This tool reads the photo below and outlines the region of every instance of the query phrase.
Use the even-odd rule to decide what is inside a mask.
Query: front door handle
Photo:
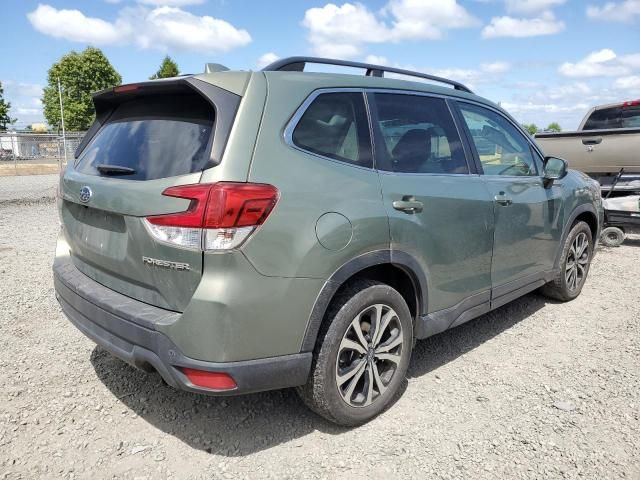
[[[602,141],[602,137],[593,137],[589,138],[584,138],[582,141],[583,145],[597,145],[601,143]]]
[[[394,209],[404,212],[408,214],[418,213],[422,211],[424,206],[422,202],[418,201],[412,196],[403,196],[402,200],[394,201],[392,205]]]
[[[504,192],[501,192],[493,198],[499,205],[505,206],[509,206],[513,203],[511,198],[507,196]]]

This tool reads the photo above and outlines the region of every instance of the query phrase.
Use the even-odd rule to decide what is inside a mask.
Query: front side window
[[[292,134],[292,141],[297,147],[315,154],[356,165],[371,168],[372,164],[371,148],[367,116],[362,93],[354,92],[337,92],[335,93],[324,93],[317,96],[301,117]]]
[[[459,103],[463,118],[469,130],[476,148],[485,175],[524,176],[537,176],[537,171],[530,145],[524,135],[503,116],[489,109],[466,103]]]
[[[383,93],[377,93],[372,95],[377,113],[379,131],[382,138],[382,146],[376,148],[376,158],[380,160],[380,169],[406,173],[464,174],[469,172],[463,147],[445,100],[425,96]]]

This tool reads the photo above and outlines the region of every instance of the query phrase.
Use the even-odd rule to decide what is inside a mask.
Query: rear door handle
[[[509,206],[513,203],[511,198],[507,196],[504,192],[501,192],[493,198],[499,205],[505,206]]]
[[[586,138],[582,139],[583,146],[584,145],[597,145],[601,143],[602,141],[602,137],[593,137],[591,138]]]
[[[422,202],[418,201],[412,196],[403,196],[402,200],[394,201],[392,205],[394,209],[410,214],[417,213],[422,211],[424,206]]]

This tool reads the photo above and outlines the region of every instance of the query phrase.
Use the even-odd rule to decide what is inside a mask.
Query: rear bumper
[[[178,318],[180,314],[148,305],[115,292],[97,283],[77,270],[70,258],[57,258],[53,267],[56,296],[66,316],[81,332],[115,356],[130,364],[147,371],[155,369],[169,385],[184,390],[214,395],[230,395],[298,386],[306,382],[311,367],[311,353],[303,353],[253,360],[217,363],[193,359],[183,355],[169,337],[153,328],[157,321],[171,321]],[[180,368],[187,368],[226,373],[232,376],[238,386],[232,390],[216,391],[193,385]]]

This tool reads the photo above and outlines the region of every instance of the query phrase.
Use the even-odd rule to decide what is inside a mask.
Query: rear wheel
[[[409,362],[413,340],[411,315],[405,300],[396,290],[385,284],[368,280],[359,280],[335,298],[327,314],[326,323],[320,333],[314,356],[311,375],[307,384],[298,390],[302,399],[312,410],[335,423],[346,426],[355,426],[366,422],[384,410],[395,397],[404,381]]]
[[[624,242],[625,238],[625,234],[623,230],[617,227],[608,227],[602,230],[600,239],[603,245],[610,247],[618,247]]]
[[[580,293],[587,278],[593,251],[592,234],[588,225],[584,222],[580,221],[573,226],[565,241],[560,262],[560,267],[555,279],[542,287],[541,292],[547,296],[562,301],[570,301],[577,297]]]

